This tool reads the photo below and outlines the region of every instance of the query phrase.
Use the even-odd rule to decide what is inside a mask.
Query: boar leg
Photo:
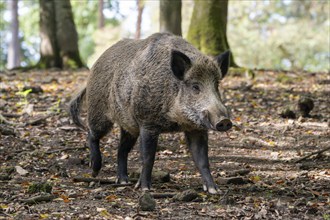
[[[89,127],[90,129],[88,133],[88,144],[90,149],[90,153],[91,165],[93,171],[91,176],[95,177],[97,176],[102,166],[102,158],[99,144],[102,137],[105,136],[112,127],[113,123],[108,120],[104,120],[103,123],[98,123],[89,121]]]
[[[193,131],[189,132],[185,132],[186,141],[193,158],[194,162],[198,169],[201,175],[204,182],[203,187],[204,190],[210,192],[208,193],[214,194],[218,193],[218,189],[211,175],[209,166],[208,153],[208,136],[207,131]]]
[[[151,186],[151,181],[152,171],[154,163],[156,151],[158,140],[158,134],[156,134],[147,130],[142,128],[141,130],[140,128],[140,152],[142,160],[142,169],[139,180],[135,187],[137,189],[140,185],[142,189],[143,190],[149,190]]]
[[[117,183],[128,183],[127,165],[127,161],[128,155],[131,150],[136,142],[137,138],[137,137],[132,136],[132,135],[123,129],[121,127],[121,133],[119,147],[118,145],[117,161],[118,165],[117,170],[117,177],[118,175]]]

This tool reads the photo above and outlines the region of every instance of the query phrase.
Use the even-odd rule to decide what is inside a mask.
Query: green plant
[[[26,90],[20,91],[15,94],[21,96],[21,101],[16,104],[18,106],[27,105],[28,103],[28,98],[27,100],[28,95],[32,92],[32,89],[28,89]]]

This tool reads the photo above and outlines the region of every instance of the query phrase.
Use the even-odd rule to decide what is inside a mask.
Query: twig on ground
[[[39,118],[26,122],[25,125],[38,125],[44,122],[45,122],[46,119],[54,115],[53,113],[49,114],[48,114],[44,116],[39,117]]]
[[[27,204],[31,204],[29,205],[35,204],[39,202],[48,202],[52,201],[55,197],[54,195],[50,194],[48,195],[44,195],[36,196],[28,199],[20,200],[23,202]]]
[[[171,198],[175,196],[177,194],[175,193],[152,193],[150,194],[154,197],[152,198],[158,199],[167,198]]]
[[[296,160],[295,163],[298,163],[314,155],[318,154],[319,155],[324,152],[328,150],[330,150],[330,146],[326,148],[315,152],[309,154],[305,156],[300,159]]]
[[[18,118],[22,116],[22,114],[18,114],[8,113],[2,113],[2,116],[10,118]]]
[[[16,125],[14,126],[19,125],[25,125],[21,123],[17,123],[9,121],[0,113],[0,123],[11,125]]]
[[[116,181],[108,179],[95,178],[87,177],[74,177],[71,179],[75,182],[84,182],[88,183],[93,182],[99,182],[101,184],[116,184]]]

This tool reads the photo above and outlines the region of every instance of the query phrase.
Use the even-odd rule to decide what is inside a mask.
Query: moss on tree
[[[187,40],[191,43],[204,53],[209,55],[216,56],[230,48],[228,43],[226,34],[227,24],[227,20],[228,0],[219,1],[217,0],[196,0],[188,32]],[[237,66],[231,54],[231,63],[230,65],[234,67]]]

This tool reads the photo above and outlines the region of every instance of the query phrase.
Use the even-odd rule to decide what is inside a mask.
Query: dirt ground
[[[316,154],[297,162],[301,158],[330,146],[330,80],[329,73],[255,71],[255,78],[233,72],[221,83],[227,104],[232,109],[233,120],[237,126],[228,133],[210,132],[209,154],[212,173],[222,192],[220,195],[210,195],[202,191],[201,180],[188,151],[182,134],[161,134],[154,169],[169,172],[170,182],[153,184],[152,193],[173,194],[190,189],[196,190],[199,196],[190,202],[175,201],[171,198],[156,198],[156,207],[154,211],[142,211],[137,203],[142,192],[131,186],[119,186],[98,181],[88,182],[74,182],[73,177],[90,177],[89,153],[85,143],[86,133],[76,128],[69,119],[66,109],[71,96],[87,79],[88,71],[40,71],[1,73],[0,104],[1,119],[0,146],[0,219],[192,219],[330,219],[330,151]],[[104,157],[104,164],[98,179],[113,180],[116,176],[116,152],[120,130],[116,126],[107,137],[102,140],[102,150]],[[301,117],[295,106],[300,98],[306,96],[314,100],[314,108],[308,117]],[[139,150],[136,145],[129,157],[129,172],[140,168]],[[279,113],[290,105],[296,114],[296,119],[282,118]],[[37,196],[50,201],[39,202],[27,200]],[[36,183],[43,183],[44,188],[36,188]]]

